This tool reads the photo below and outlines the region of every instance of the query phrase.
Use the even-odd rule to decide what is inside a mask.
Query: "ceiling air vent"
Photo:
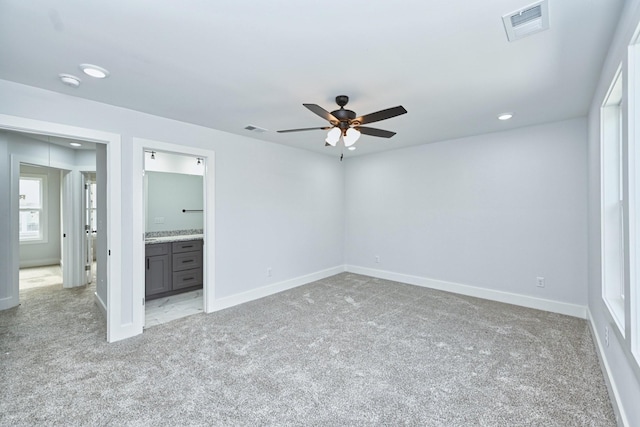
[[[244,129],[254,132],[259,133],[267,132],[267,129],[266,129],[252,125],[247,125]]]
[[[548,0],[544,0],[530,5],[520,10],[507,14],[502,17],[507,35],[509,41],[514,41],[532,34],[545,30],[549,28],[548,9]]]

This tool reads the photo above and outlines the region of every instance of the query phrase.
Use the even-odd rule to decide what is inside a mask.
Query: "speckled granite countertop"
[[[189,230],[166,231],[160,232],[149,232],[145,233],[145,244],[151,244],[164,243],[193,240],[203,239],[203,229],[191,229]]]
[[[145,239],[145,243],[148,244],[166,243],[171,242],[185,241],[192,240],[203,239],[203,234],[196,234],[192,235],[178,235],[174,236],[154,237],[148,237]]]

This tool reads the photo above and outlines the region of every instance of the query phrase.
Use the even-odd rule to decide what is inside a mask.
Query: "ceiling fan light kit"
[[[335,147],[337,144],[342,134],[340,129],[337,127],[335,127],[330,129],[327,135],[326,142],[326,143],[330,145]]]
[[[325,142],[325,146],[331,146],[335,147],[338,143],[341,136],[345,147],[349,148],[359,139],[362,134],[378,137],[390,138],[396,133],[391,131],[361,126],[365,124],[392,118],[407,113],[407,110],[400,106],[394,107],[358,117],[355,112],[344,108],[350,99],[345,95],[340,95],[336,97],[336,102],[341,109],[329,112],[316,104],[302,104],[309,110],[328,121],[331,126],[283,130],[276,131],[279,133],[295,132],[313,130],[329,130]]]
[[[359,138],[361,134],[356,128],[350,127],[352,128],[347,129],[347,130],[343,136],[343,140],[345,147],[349,147],[353,145]]]

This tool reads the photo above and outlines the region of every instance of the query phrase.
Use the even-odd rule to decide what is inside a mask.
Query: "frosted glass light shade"
[[[339,140],[341,135],[341,131],[338,127],[334,127],[328,132],[327,137],[325,141],[330,145],[332,146],[336,146],[336,145]]]
[[[344,143],[345,147],[349,147],[353,145],[359,138],[361,134],[359,131],[354,128],[349,128],[343,138]]]

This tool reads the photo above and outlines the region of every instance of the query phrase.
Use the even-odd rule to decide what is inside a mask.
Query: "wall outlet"
[[[273,268],[269,267],[267,269],[267,277],[272,277],[272,269]]]
[[[163,217],[155,217],[154,219],[154,223],[157,224],[164,224],[165,220],[165,218]]]
[[[605,345],[608,349],[609,345],[609,330],[608,326],[605,326],[605,336],[604,334],[605,341]]]
[[[380,256],[377,256],[377,254],[374,258],[375,263],[379,264],[380,262]]]
[[[543,277],[537,277],[536,280],[536,286],[539,287],[544,288],[545,286],[545,278]]]

